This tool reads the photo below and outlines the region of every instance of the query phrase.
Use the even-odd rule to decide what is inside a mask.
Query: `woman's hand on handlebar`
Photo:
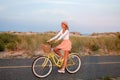
[[[59,40],[56,39],[54,42],[55,43],[57,43]],[[50,43],[51,41],[52,40],[48,40],[47,43]]]
[[[52,41],[48,40],[47,43],[50,43]]]
[[[55,42],[56,43],[59,41],[56,39]]]

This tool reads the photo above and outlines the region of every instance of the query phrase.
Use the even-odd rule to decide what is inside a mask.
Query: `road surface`
[[[32,62],[35,60],[33,59],[0,59],[0,80],[94,80],[98,78],[107,77],[105,76],[112,77],[116,77],[120,76],[120,56],[83,56],[82,58],[81,56],[82,64],[82,65],[80,69],[77,73],[73,74],[70,74],[66,72],[65,74],[61,74],[57,72],[58,68],[57,67],[53,67],[53,71],[52,72],[48,77],[44,78],[37,78],[32,72],[31,68]]]

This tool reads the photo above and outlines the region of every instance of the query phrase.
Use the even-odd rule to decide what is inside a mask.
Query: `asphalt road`
[[[37,78],[32,72],[31,68],[32,62],[35,60],[33,59],[0,59],[0,80],[94,80],[98,78],[109,76],[110,77],[116,77],[120,76],[120,56],[83,56],[85,57],[81,57],[82,63],[82,65],[80,69],[77,73],[73,74],[70,74],[66,72],[65,74],[61,74],[57,72],[58,68],[57,67],[53,67],[53,71],[52,72],[48,77],[44,78]]]

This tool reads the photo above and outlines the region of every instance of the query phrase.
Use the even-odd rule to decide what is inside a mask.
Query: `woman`
[[[61,25],[62,28],[58,34],[54,37],[47,41],[47,42],[51,42],[51,41],[55,40],[55,42],[57,42],[62,39],[63,40],[54,50],[55,53],[61,57],[59,58],[64,60],[64,62],[62,68],[59,70],[57,71],[60,73],[65,73],[66,63],[67,65],[67,59],[68,55],[71,50],[71,41],[69,39],[69,28],[67,23],[66,22],[62,22]],[[60,50],[63,50],[64,52],[64,57],[60,52]]]

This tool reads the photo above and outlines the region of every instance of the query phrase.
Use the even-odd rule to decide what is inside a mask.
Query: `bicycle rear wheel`
[[[75,73],[80,69],[81,65],[81,60],[79,56],[75,54],[70,54],[68,58],[66,69],[69,73]]]
[[[51,73],[52,69],[52,64],[50,59],[46,57],[39,57],[36,59],[35,60],[32,65],[32,70],[35,76],[40,77],[38,78],[42,78],[46,77]]]

